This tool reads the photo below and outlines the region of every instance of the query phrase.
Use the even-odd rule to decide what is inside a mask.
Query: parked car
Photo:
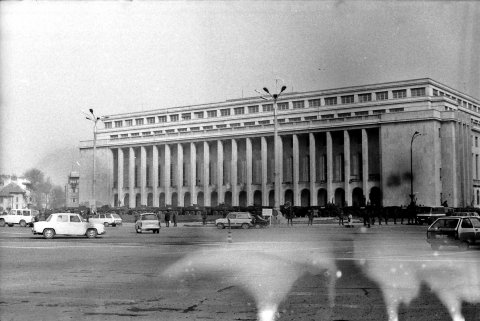
[[[215,224],[218,229],[222,229],[229,226],[233,228],[236,227],[240,227],[244,229],[247,229],[254,226],[254,217],[248,212],[231,212],[224,218],[220,218],[215,220]],[[258,222],[256,226],[261,227],[260,222]]]
[[[431,245],[432,249],[437,250],[441,246],[447,246],[452,245],[457,246],[463,249],[467,249],[471,245],[480,243],[480,218],[473,216],[451,216],[437,219],[427,230],[427,242]]]
[[[447,213],[451,211],[451,209],[446,207],[432,206],[417,206],[416,209],[416,217],[418,224],[422,225],[423,223],[432,224],[435,220],[439,218],[444,217],[448,214]]]
[[[88,219],[89,222],[103,224],[105,227],[110,226],[114,226],[121,225],[123,221],[119,214],[113,213],[105,213],[103,214],[98,214],[93,216]]]
[[[36,219],[36,215],[38,215],[38,211],[36,211],[29,209],[12,209],[6,214],[0,215],[0,227],[7,225],[11,227],[17,224],[23,227],[28,226],[32,226]]]
[[[141,233],[144,231],[151,231],[154,233],[159,233],[160,229],[160,221],[158,217],[155,213],[143,213],[142,215],[141,213],[135,223],[135,229],[137,233]]]
[[[46,239],[50,239],[57,235],[80,236],[85,236],[89,238],[94,238],[98,236],[107,233],[103,224],[88,222],[82,218],[80,214],[72,213],[53,213],[45,221],[41,221],[33,223],[32,233],[35,235],[42,234]]]

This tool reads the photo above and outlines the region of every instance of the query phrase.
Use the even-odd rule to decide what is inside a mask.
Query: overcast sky
[[[480,99],[480,1],[397,1],[393,2],[373,1],[301,1],[207,2],[203,1],[143,2],[131,1],[79,2],[0,2],[0,84],[1,88],[0,137],[0,173],[22,175],[28,168],[37,167],[50,176],[55,184],[64,184],[70,170],[78,170],[78,141],[93,139],[92,126],[80,112],[92,107],[98,115],[103,115],[212,102],[256,95],[255,88],[274,87],[275,79],[281,79],[290,91],[303,91],[429,77]]]

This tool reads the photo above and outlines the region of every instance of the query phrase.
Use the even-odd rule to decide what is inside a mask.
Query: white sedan
[[[54,213],[49,216],[46,221],[35,222],[32,229],[33,235],[42,234],[46,239],[50,239],[57,235],[80,236],[85,236],[89,238],[94,238],[98,235],[105,234],[106,230],[103,224],[94,223],[90,223],[83,219],[79,214],[71,213]]]

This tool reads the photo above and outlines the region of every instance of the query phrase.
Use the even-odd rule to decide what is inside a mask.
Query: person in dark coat
[[[206,211],[202,211],[202,215],[201,213],[202,219],[202,224],[205,225],[207,224],[207,215]]]
[[[170,210],[167,210],[165,213],[165,221],[166,227],[169,227],[170,221]]]
[[[174,210],[172,212],[172,221],[174,225],[172,226],[176,227],[177,225],[177,212],[178,211]]]
[[[307,216],[308,214],[308,225],[313,225],[314,213],[313,209],[310,208],[308,211]]]

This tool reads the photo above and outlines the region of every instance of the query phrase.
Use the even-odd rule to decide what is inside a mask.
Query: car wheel
[[[469,243],[467,242],[462,242],[461,244],[460,242],[459,248],[462,250],[468,250],[469,248]]]
[[[9,227],[13,227],[15,225],[13,224],[8,224]]]
[[[45,229],[43,232],[44,238],[47,239],[52,239],[54,237],[55,233],[56,232],[52,229]]]
[[[116,226],[115,222],[113,225],[112,223],[112,227],[116,227]]]
[[[89,229],[86,234],[87,238],[95,238],[97,236],[97,232],[96,229]]]
[[[248,229],[249,228],[249,224],[245,223],[241,225],[242,229]]]
[[[440,246],[437,244],[431,244],[431,249],[436,251],[437,249],[438,251]]]
[[[21,227],[25,227],[26,226],[26,222],[23,220],[22,219],[19,223]]]
[[[217,228],[220,229],[224,229],[225,228],[224,224],[220,223],[218,225],[217,223]]]
[[[253,226],[257,229],[260,229],[261,227],[261,225],[257,223],[258,224],[256,224]]]
[[[104,226],[107,227],[110,225],[106,222],[104,222]]]
[[[0,227],[4,227],[6,224],[5,225],[5,220],[4,219],[0,219]]]
[[[136,233],[141,233],[142,231],[140,227],[136,227]]]

